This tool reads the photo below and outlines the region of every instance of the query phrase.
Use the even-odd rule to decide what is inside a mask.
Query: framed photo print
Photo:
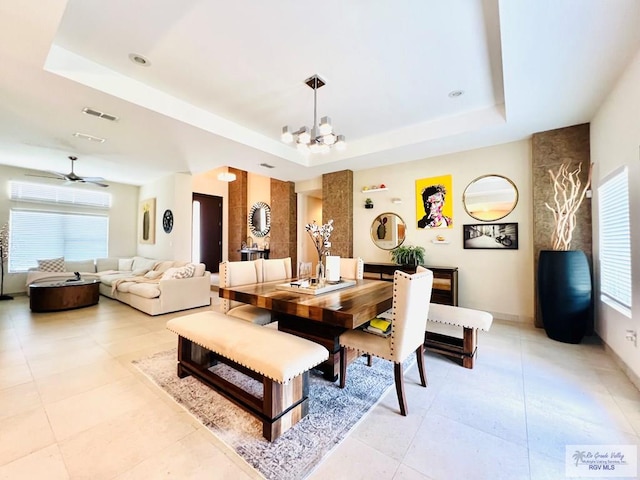
[[[484,224],[467,224],[463,225],[463,243],[464,249],[518,249],[518,223],[486,223]]]

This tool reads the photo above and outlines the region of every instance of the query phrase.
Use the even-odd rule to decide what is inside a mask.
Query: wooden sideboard
[[[448,305],[458,306],[458,267],[440,267],[425,265],[423,266],[434,272],[434,279],[431,302]],[[400,270],[412,274],[416,272],[416,267],[412,266],[404,266],[391,263],[364,263],[364,277],[390,281],[393,281],[393,275],[395,270]]]

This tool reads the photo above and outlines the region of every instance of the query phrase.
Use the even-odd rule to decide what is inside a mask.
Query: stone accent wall
[[[537,281],[538,258],[540,250],[551,249],[551,237],[554,226],[553,213],[545,206],[545,202],[553,206],[553,197],[554,193],[553,184],[548,171],[552,169],[555,173],[561,164],[569,161],[574,169],[580,164],[582,168],[580,179],[584,185],[587,180],[590,163],[590,138],[589,123],[534,134],[532,138],[532,156],[533,206],[534,204],[533,219],[534,273]],[[592,254],[592,233],[591,200],[586,197],[577,213],[576,224],[571,245],[571,250],[583,250],[587,256],[593,271]],[[536,301],[535,324],[538,328],[543,326],[539,313],[538,297],[536,288]]]
[[[247,240],[248,232],[248,218],[247,195],[247,172],[229,167],[229,172],[236,173],[236,180],[229,183],[228,190],[228,210],[229,214],[228,225],[228,253],[227,257],[229,261],[240,261],[241,257],[240,250],[242,242]]]
[[[271,190],[271,229],[269,234],[270,238],[270,258],[282,258],[291,257],[293,276],[297,275],[297,232],[296,228],[297,216],[297,196],[295,192],[295,184],[292,182],[284,182],[271,178],[270,188]]]
[[[322,212],[322,224],[327,223],[330,219],[334,220],[334,229],[331,236],[331,254],[343,257],[353,257],[353,173],[350,169],[338,172],[324,174],[322,178],[323,203]]]

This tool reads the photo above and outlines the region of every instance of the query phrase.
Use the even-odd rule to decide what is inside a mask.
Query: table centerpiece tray
[[[308,284],[299,281],[295,281],[276,285],[276,290],[283,290],[314,295],[322,294],[356,285],[356,280],[341,280],[336,283],[327,283],[323,286]]]

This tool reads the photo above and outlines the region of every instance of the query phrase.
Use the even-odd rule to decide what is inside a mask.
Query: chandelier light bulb
[[[336,137],[334,134],[330,133],[329,134],[325,134],[322,138],[323,143],[330,146],[334,144],[336,141]]]
[[[289,127],[285,126],[284,128],[283,126],[281,138],[284,143],[288,143],[289,144],[293,142],[294,138]]]
[[[304,126],[300,128],[298,136],[298,143],[308,144],[310,142],[311,138],[310,131],[309,133],[309,128],[305,126]]]
[[[346,144],[344,135],[337,135],[335,145],[337,150],[341,150],[341,151],[346,149]]]
[[[331,123],[331,119],[327,116],[321,118],[319,129],[321,135],[326,135],[332,133],[333,129]]]

